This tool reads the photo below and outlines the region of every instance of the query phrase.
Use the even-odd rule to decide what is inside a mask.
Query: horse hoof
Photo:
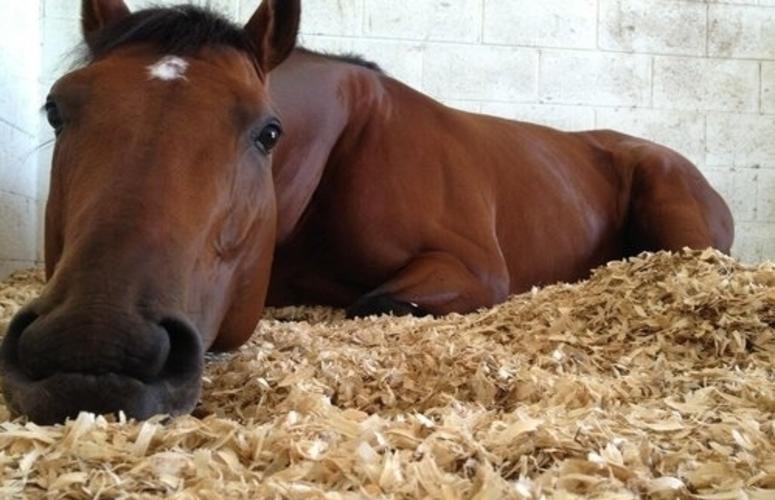
[[[420,317],[430,315],[416,304],[398,301],[386,295],[363,297],[346,309],[346,317],[349,319],[360,318],[377,315],[411,316]]]

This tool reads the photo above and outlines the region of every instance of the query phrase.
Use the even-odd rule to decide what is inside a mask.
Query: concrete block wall
[[[0,0],[3,14],[0,18],[0,280],[12,271],[33,265],[36,259],[38,178],[37,162],[39,103],[37,99],[41,38],[39,4],[33,1]]]
[[[748,261],[775,259],[775,0],[305,0],[301,43],[311,48],[337,52],[356,52],[376,61],[393,76],[453,106],[468,110],[546,124],[568,130],[612,128],[670,145],[696,163],[728,200],[737,218],[736,255]],[[78,40],[78,0],[44,0],[43,94],[49,84],[68,66],[60,62]],[[247,20],[259,0],[199,0],[200,4],[211,4],[237,19]],[[128,0],[134,8],[160,2]],[[48,159],[41,155],[41,170],[45,171]]]

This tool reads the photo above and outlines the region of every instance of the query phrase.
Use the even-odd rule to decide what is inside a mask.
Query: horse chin
[[[157,415],[164,414],[172,416],[191,413],[198,401],[201,390],[201,372],[184,377],[145,382],[125,375],[110,373],[101,374],[75,373],[59,373],[40,380],[32,380],[18,370],[5,368],[3,375],[3,389],[9,408],[16,414],[27,416],[31,421],[43,425],[50,425],[63,422],[69,418],[74,418],[84,411],[99,414],[116,414],[121,411],[129,418],[141,420]]]

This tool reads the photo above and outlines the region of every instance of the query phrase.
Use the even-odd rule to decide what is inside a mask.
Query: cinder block
[[[128,6],[134,11],[150,7],[170,5],[178,5],[186,3],[208,7],[233,19],[237,19],[241,7],[244,7],[245,16],[248,17],[256,10],[261,0],[189,0],[185,1],[173,0],[125,0]],[[44,0],[43,5],[44,16],[50,18],[68,19],[79,20],[81,13],[81,0]]]
[[[176,0],[127,0],[126,3],[134,10],[144,9],[150,7],[179,5],[183,3],[193,4],[204,7],[208,7],[215,11],[225,15],[231,19],[236,19],[240,6],[240,0],[186,0],[184,3]],[[255,10],[259,3],[254,1],[252,2],[247,0],[242,2],[249,8],[251,3],[253,4],[252,11],[248,14],[248,18]],[[80,12],[80,5],[75,11]]]
[[[15,193],[31,198],[37,198],[37,140],[35,136],[21,131],[11,126],[0,119],[0,191]]]
[[[541,51],[540,66],[540,98],[542,102],[549,103],[603,105],[622,106],[645,106],[650,103],[651,77],[651,57],[639,55],[566,51]]]
[[[757,111],[759,98],[759,62],[747,61],[674,57],[656,57],[654,72],[654,106],[662,108],[711,110],[716,111]]]
[[[743,58],[775,59],[775,13],[771,7],[744,5],[734,5],[712,4],[709,8],[709,54],[713,56]]]
[[[736,222],[754,222],[757,218],[757,194],[759,180],[761,169],[727,167],[727,168],[715,167],[703,169],[703,173],[710,183],[726,201],[732,212]]]
[[[37,133],[39,120],[39,111],[43,101],[38,98],[36,76],[25,78],[18,77],[0,71],[0,119],[10,125],[19,129],[27,135],[33,136]]]
[[[761,238],[751,233],[749,228],[756,225],[745,224],[736,226],[735,238],[731,252],[732,256],[745,263],[751,264],[760,262],[763,251]]]
[[[764,221],[775,223],[775,169],[762,169],[759,173],[759,177],[757,199],[757,220]]]
[[[0,67],[3,73],[35,81],[40,69],[39,65],[41,34],[39,29],[40,13],[38,2],[32,1],[10,1],[2,3],[3,11],[0,20]]]
[[[707,22],[705,4],[662,0],[600,0],[599,45],[603,49],[644,53],[705,55]]]
[[[75,19],[79,17],[81,6],[81,1],[77,0],[45,0],[42,2],[43,8],[43,12],[45,17],[71,18]]]
[[[507,47],[460,45],[454,44],[430,44],[426,50],[423,78],[423,89],[438,98],[467,100],[484,98],[505,101],[526,101],[535,100],[537,92],[537,69],[538,54],[536,50]]]
[[[43,51],[42,78],[46,80],[56,80],[71,69],[78,60],[81,54],[82,42],[82,37],[80,33],[80,21],[76,19],[46,17],[43,23],[45,37]]]
[[[7,130],[8,126],[20,129],[23,135],[34,135],[37,130],[38,110],[40,105],[36,100],[36,83],[40,74],[40,48],[41,36],[39,28],[39,4],[35,2],[7,2],[0,20],[0,97],[0,119],[6,127],[1,133],[5,144],[0,146],[2,152],[0,169],[8,169],[10,163],[17,163],[18,157],[15,150],[28,148],[18,134],[12,134]],[[0,190],[4,179],[0,176]]]
[[[547,47],[576,48],[591,48],[595,47],[597,16],[595,0],[485,0],[483,41],[490,43]]]
[[[566,106],[535,104],[522,104],[486,102],[482,104],[482,113],[514,120],[538,124],[562,130],[582,130],[594,128],[594,109],[581,106]]]
[[[302,22],[301,31],[305,34],[357,36],[362,34],[363,16],[363,0],[338,0],[334,2],[326,1],[303,1]],[[244,6],[247,2],[243,1],[243,6],[240,10],[244,21],[253,13],[249,7]],[[253,3],[253,9],[257,5]]]
[[[732,255],[747,263],[758,263],[766,260],[775,261],[775,224],[771,223],[745,222],[736,225],[735,243],[733,248]]]
[[[596,127],[612,129],[628,134],[644,138],[671,148],[680,153],[696,164],[701,165],[705,160],[705,119],[703,114],[698,112],[625,108],[601,108],[596,110]]]
[[[762,81],[761,85],[762,89],[761,100],[761,112],[766,113],[775,114],[775,62],[769,62],[765,61],[761,63],[761,75]]]
[[[36,256],[37,236],[37,226],[35,202],[25,197],[5,192],[0,192],[0,259],[9,260],[35,260]]]
[[[751,166],[759,164],[766,166],[775,166],[775,119],[767,115],[712,113],[707,115],[707,132],[706,145],[707,149],[706,164],[710,166],[728,165],[741,166]]]
[[[365,19],[364,34],[369,36],[415,40],[435,40],[465,42],[474,42],[480,39],[480,32],[482,12],[482,0],[459,0],[455,1],[441,0],[408,1],[384,0],[365,0]]]

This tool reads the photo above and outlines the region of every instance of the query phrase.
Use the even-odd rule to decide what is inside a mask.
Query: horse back
[[[444,249],[457,255],[480,276],[505,275],[511,292],[537,284],[576,279],[586,274],[591,267],[621,255],[622,246],[617,236],[625,220],[630,173],[615,164],[609,143],[580,134],[567,133],[540,126],[458,111],[447,107],[392,80],[386,79],[382,104],[370,110],[370,117],[350,142],[344,138],[331,157],[316,200],[316,222],[328,236],[334,254],[346,256],[349,264],[362,270],[358,277],[369,282],[382,280],[417,254],[430,249]]]

